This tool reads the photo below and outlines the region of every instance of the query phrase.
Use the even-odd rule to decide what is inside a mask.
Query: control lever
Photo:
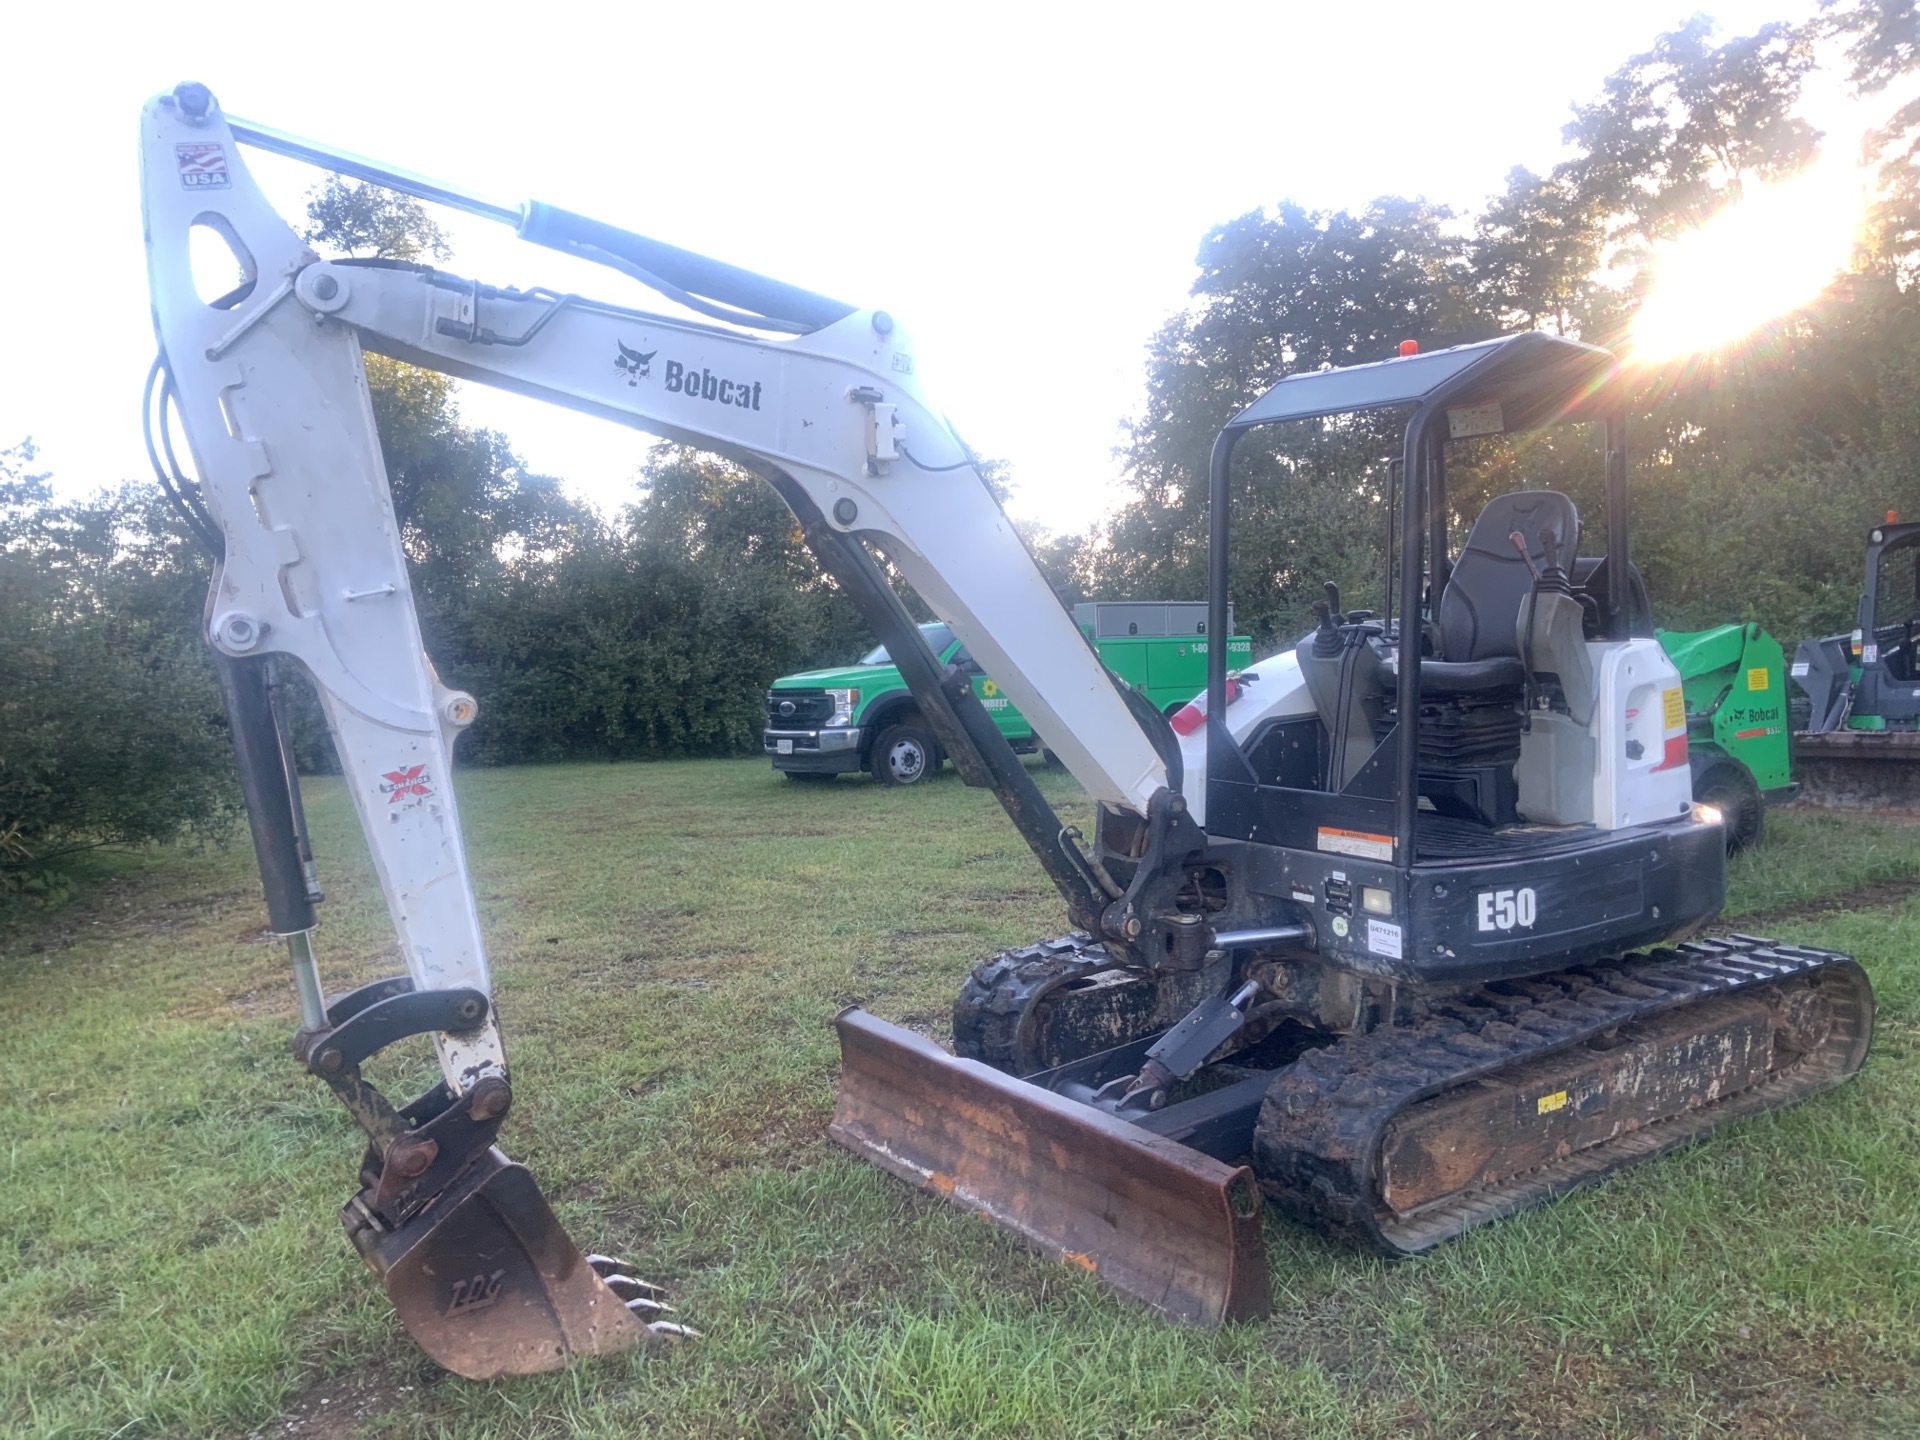
[[[1532,712],[1540,702],[1539,687],[1533,664],[1535,629],[1540,595],[1549,588],[1555,588],[1546,575],[1553,575],[1559,589],[1566,589],[1564,575],[1553,562],[1554,538],[1552,531],[1543,529],[1540,536],[1543,554],[1548,558],[1548,571],[1545,575],[1534,562],[1523,534],[1518,530],[1509,533],[1509,542],[1521,556],[1532,578],[1532,586],[1528,601],[1526,634],[1522,658],[1526,690],[1525,698],[1526,726],[1530,730]]]
[[[1535,564],[1524,536],[1519,530],[1514,530],[1508,537],[1509,542],[1518,553],[1526,565],[1535,586],[1539,586],[1543,578],[1541,570]],[[1543,532],[1543,553],[1550,553],[1550,532]]]
[[[1334,611],[1326,600],[1314,601],[1311,608],[1318,622],[1313,638],[1313,655],[1321,657],[1334,657],[1340,654],[1345,643],[1333,619]],[[1329,581],[1328,590],[1335,589]]]

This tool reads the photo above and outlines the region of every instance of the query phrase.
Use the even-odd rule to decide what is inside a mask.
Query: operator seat
[[[1534,570],[1570,572],[1577,556],[1580,530],[1577,509],[1566,495],[1551,491],[1524,491],[1494,497],[1477,517],[1443,590],[1431,634],[1434,656],[1421,659],[1419,737],[1420,794],[1437,813],[1497,827],[1518,821],[1518,795],[1514,764],[1519,758],[1527,704],[1528,669],[1521,652],[1525,608],[1534,590]],[[1517,531],[1527,544],[1525,559],[1509,538]],[[1583,653],[1564,662],[1585,664]]]
[[[1534,571],[1570,573],[1577,557],[1580,530],[1577,509],[1567,496],[1548,490],[1498,495],[1481,510],[1444,588],[1429,639],[1436,654],[1420,661],[1419,771],[1421,796],[1438,813],[1495,827],[1518,820],[1515,763],[1519,758],[1527,705],[1528,666],[1521,653],[1527,604],[1535,592]],[[1397,647],[1365,644],[1361,626],[1338,627],[1323,613],[1321,629],[1297,646],[1302,671],[1331,742],[1327,788],[1342,791],[1362,770],[1370,749],[1364,740],[1389,728],[1397,690]],[[1533,638],[1535,681],[1550,672],[1572,698],[1591,690],[1576,605],[1557,627],[1548,621]],[[1525,558],[1509,538],[1517,532],[1526,540]]]
[[[1476,693],[1499,687],[1524,685],[1525,675],[1516,629],[1523,607],[1534,586],[1528,559],[1542,572],[1553,566],[1571,574],[1577,557],[1580,524],[1576,507],[1566,495],[1551,491],[1527,491],[1498,496],[1489,502],[1476,520],[1442,594],[1437,617],[1436,659],[1423,661],[1420,674],[1423,697],[1449,693]],[[1517,532],[1525,538],[1529,557],[1524,559],[1508,537]]]

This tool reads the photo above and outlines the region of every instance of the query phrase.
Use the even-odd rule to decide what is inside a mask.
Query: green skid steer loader
[[[1793,797],[1798,789],[1792,778],[1784,654],[1780,643],[1757,623],[1726,624],[1697,632],[1659,631],[1657,637],[1682,678],[1695,800],[1715,806],[1724,815],[1729,853],[1755,846],[1762,837],[1765,806]]]

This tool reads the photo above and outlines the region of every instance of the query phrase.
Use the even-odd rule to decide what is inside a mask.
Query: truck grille
[[[767,723],[770,728],[779,729],[812,728],[824,724],[833,713],[833,700],[824,689],[777,689],[767,692]]]

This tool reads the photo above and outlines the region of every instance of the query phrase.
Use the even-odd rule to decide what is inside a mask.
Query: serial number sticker
[[[1370,952],[1395,960],[1402,959],[1402,930],[1398,924],[1379,920],[1369,919],[1367,923],[1367,947]]]
[[[1683,692],[1678,687],[1662,691],[1663,729],[1670,730],[1683,728],[1685,724],[1685,716]]]
[[[1806,678],[1810,671],[1809,661],[1795,661],[1791,668],[1791,675],[1795,678]]]
[[[1315,903],[1315,894],[1310,890],[1296,885],[1291,888],[1291,896],[1294,901],[1302,904],[1311,905]]]
[[[1395,842],[1391,836],[1321,826],[1317,833],[1317,847],[1318,851],[1389,862],[1394,859]]]
[[[794,742],[790,737],[776,740],[776,752],[783,755],[791,755],[794,750]]]
[[[1498,434],[1504,429],[1501,405],[1496,402],[1474,406],[1449,407],[1448,412],[1450,438],[1456,439],[1486,434]]]
[[[1536,1113],[1542,1115],[1558,1111],[1565,1108],[1569,1102],[1568,1092],[1563,1090],[1538,1098]]]
[[[1768,689],[1768,673],[1765,667],[1752,667],[1747,670],[1747,687],[1749,691],[1763,692]]]

